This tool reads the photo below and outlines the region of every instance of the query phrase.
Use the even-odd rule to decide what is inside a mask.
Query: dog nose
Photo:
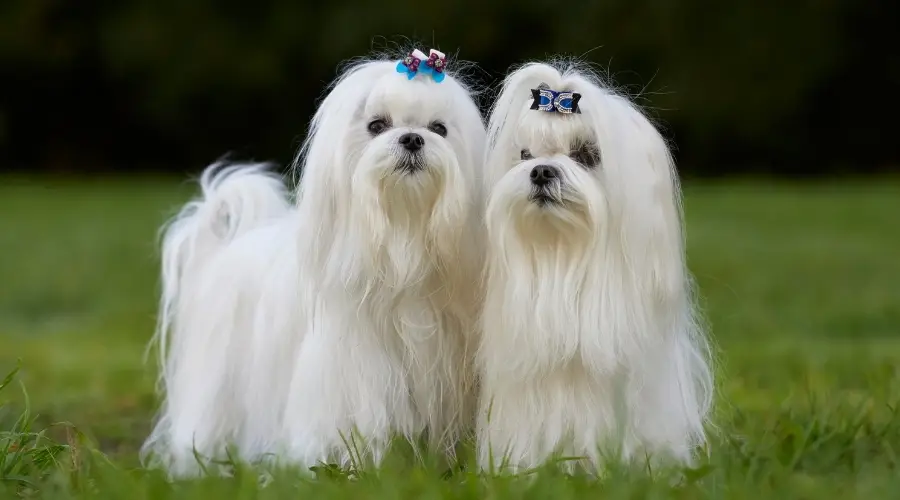
[[[558,170],[556,167],[549,165],[537,165],[530,171],[530,178],[532,183],[538,186],[544,186],[551,182],[558,177]]]
[[[424,145],[424,138],[420,135],[416,133],[407,133],[402,135],[399,139],[399,143],[407,150],[411,152],[419,151]]]

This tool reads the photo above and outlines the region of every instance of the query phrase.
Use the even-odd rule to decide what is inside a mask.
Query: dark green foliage
[[[895,165],[900,158],[900,145],[890,121],[900,112],[900,63],[893,38],[900,9],[897,2],[869,0],[737,0],[723,3],[711,0],[620,0],[567,2],[564,6],[531,0],[428,2],[347,0],[334,2],[133,0],[81,2],[50,0],[5,0],[0,3],[0,167],[132,170],[140,166],[194,171],[230,150],[238,156],[289,162],[325,84],[334,78],[338,63],[374,50],[409,44],[404,36],[478,63],[482,70],[472,74],[478,85],[493,85],[513,63],[560,54],[582,57],[607,72],[664,124],[687,173],[717,175],[746,170],[818,174],[870,170]]]

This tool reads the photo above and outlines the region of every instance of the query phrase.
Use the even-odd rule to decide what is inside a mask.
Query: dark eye
[[[590,168],[597,166],[600,162],[600,152],[597,146],[591,143],[583,143],[576,148],[569,154],[571,159],[584,166]]]
[[[374,136],[380,134],[389,128],[389,124],[386,119],[381,118],[377,118],[372,121],[368,124],[367,128],[370,134]]]
[[[533,158],[533,156],[529,150],[527,149],[522,149],[520,154],[520,158],[523,160],[528,160]]]
[[[442,137],[446,137],[448,132],[446,127],[443,123],[439,122],[434,122],[429,125],[429,130]]]

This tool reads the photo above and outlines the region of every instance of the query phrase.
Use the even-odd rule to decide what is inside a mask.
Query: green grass
[[[234,479],[208,479],[169,486],[158,473],[139,469],[135,451],[147,432],[155,403],[152,367],[143,364],[144,347],[153,329],[157,284],[156,228],[194,191],[189,183],[153,179],[74,182],[0,178],[0,378],[21,362],[20,376],[0,393],[0,451],[0,494],[114,498],[209,498],[310,496],[316,498],[574,498],[603,495],[607,498],[887,498],[900,492],[900,418],[894,410],[900,402],[900,181],[890,180],[800,184],[740,182],[688,184],[685,193],[690,265],[699,284],[720,355],[717,429],[707,462],[675,486],[669,477],[648,478],[645,473],[615,472],[603,483],[542,472],[532,481],[482,477],[462,472],[443,479],[439,470],[411,465],[401,452],[384,469],[350,481],[342,474],[309,482],[285,472],[260,491],[252,471],[240,470]]]

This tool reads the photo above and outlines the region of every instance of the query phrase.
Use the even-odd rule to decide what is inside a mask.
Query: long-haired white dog
[[[518,471],[541,465],[556,454],[583,459],[567,464],[599,472],[607,458],[689,462],[696,448],[704,442],[704,426],[713,395],[708,344],[695,316],[690,276],[686,269],[681,221],[680,190],[669,149],[658,131],[632,103],[603,86],[588,72],[533,63],[508,74],[490,118],[486,160],[488,250],[482,336],[477,357],[481,388],[478,421],[478,453],[481,467]]]
[[[447,73],[443,54],[414,52],[403,60],[375,60],[353,64],[333,85],[312,120],[310,134],[295,162],[301,174],[296,204],[291,204],[280,179],[260,165],[213,165],[201,177],[202,198],[189,204],[166,230],[163,243],[163,289],[159,332],[164,405],[143,452],[178,477],[200,471],[196,455],[218,460],[232,443],[241,459],[258,460],[274,454],[281,461],[306,467],[321,462],[348,464],[354,457],[377,462],[395,434],[416,440],[423,435],[450,452],[472,409],[465,352],[470,332],[476,327],[480,262],[476,227],[480,218],[485,127],[478,109],[461,80]]]

